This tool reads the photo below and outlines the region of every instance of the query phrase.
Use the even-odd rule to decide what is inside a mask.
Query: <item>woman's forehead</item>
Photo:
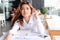
[[[29,8],[31,7],[27,4],[24,4],[23,3],[22,8],[29,7]]]

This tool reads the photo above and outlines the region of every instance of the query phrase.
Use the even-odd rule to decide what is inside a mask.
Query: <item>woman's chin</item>
[[[30,17],[28,15],[24,15],[24,17]]]

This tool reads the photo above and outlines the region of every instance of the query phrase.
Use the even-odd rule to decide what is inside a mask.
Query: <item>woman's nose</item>
[[[23,11],[26,12],[26,10]]]

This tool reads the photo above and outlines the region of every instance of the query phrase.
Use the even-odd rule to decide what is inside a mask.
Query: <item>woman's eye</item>
[[[28,10],[30,8],[25,8]]]

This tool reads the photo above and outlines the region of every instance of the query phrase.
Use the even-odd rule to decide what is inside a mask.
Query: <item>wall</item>
[[[39,1],[35,0],[32,0],[32,4],[35,8],[39,9],[44,6],[44,0],[37,0]]]

